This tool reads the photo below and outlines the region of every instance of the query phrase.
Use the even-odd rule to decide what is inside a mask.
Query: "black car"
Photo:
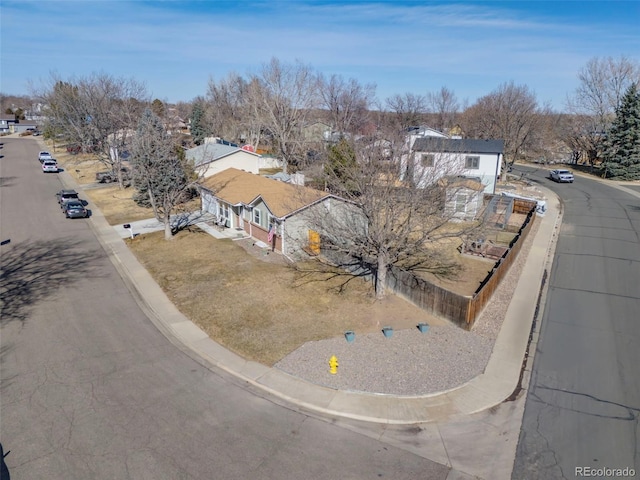
[[[63,208],[66,218],[84,218],[88,217],[88,213],[85,207],[82,202],[74,200],[70,200],[64,204]]]

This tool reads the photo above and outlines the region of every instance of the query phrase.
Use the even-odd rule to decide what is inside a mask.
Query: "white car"
[[[55,160],[51,159],[52,160],[44,160],[42,164],[42,169],[44,173],[58,173],[59,169],[58,168],[57,162]]]
[[[46,160],[53,160],[53,158],[51,154],[47,151],[40,151],[38,156],[39,160],[41,163],[45,161]]]
[[[550,171],[550,178],[555,181],[559,183],[573,183],[574,179],[574,175],[571,171],[564,169],[556,169]]]

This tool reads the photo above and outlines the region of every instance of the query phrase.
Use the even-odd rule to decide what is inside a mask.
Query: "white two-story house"
[[[491,194],[495,193],[496,184],[500,174],[504,145],[504,140],[493,140],[454,138],[429,132],[425,135],[410,136],[408,153],[402,157],[402,180],[409,180],[418,187],[424,187],[436,184],[447,191],[445,210],[460,220],[472,220],[483,206],[484,193]]]
[[[490,140],[425,136],[414,141],[410,152],[404,163],[406,175],[412,175],[415,183],[419,185],[445,177],[453,176],[476,180],[482,183],[484,193],[495,193],[496,184],[500,174],[503,156],[504,140]]]

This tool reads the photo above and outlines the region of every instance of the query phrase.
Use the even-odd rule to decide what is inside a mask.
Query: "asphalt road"
[[[193,359],[161,334],[141,310],[96,239],[87,219],[66,220],[53,197],[62,186],[57,174],[42,174],[37,158],[38,144],[31,138],[2,138],[0,165],[0,237],[11,242],[1,247],[0,295],[3,303],[0,327],[0,438],[13,479],[250,479],[445,479],[450,469],[400,446],[394,446],[322,418],[313,417],[251,390],[246,385]],[[415,449],[419,427],[396,433]]]
[[[596,478],[624,478],[597,469],[635,469],[636,476],[640,476],[640,454],[638,418],[640,411],[640,219],[640,198],[592,179],[578,176],[573,184],[555,184],[543,178],[546,170],[530,174],[558,193],[564,203],[564,217],[557,244],[549,285],[512,479],[569,479],[581,477],[577,468],[590,468]]]

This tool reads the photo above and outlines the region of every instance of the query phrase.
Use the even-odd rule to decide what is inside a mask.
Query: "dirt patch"
[[[495,260],[471,257],[464,255],[459,255],[456,260],[460,265],[460,270],[458,274],[450,278],[441,278],[429,273],[420,273],[418,276],[431,283],[450,291],[465,296],[472,296],[482,282],[493,268],[495,264]]]

